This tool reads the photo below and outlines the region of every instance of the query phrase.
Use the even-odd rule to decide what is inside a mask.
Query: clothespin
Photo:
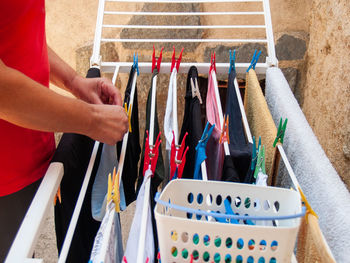
[[[259,146],[259,150],[258,154],[257,161],[254,173],[254,178],[256,179],[259,172],[266,174],[265,163],[265,148],[264,144],[261,148],[261,146]]]
[[[288,119],[286,118],[282,126],[282,117],[280,120],[278,129],[276,138],[275,139],[273,144],[273,148],[274,146],[275,148],[277,143],[283,144],[284,134],[285,136],[286,127]]]
[[[246,72],[250,72],[249,71],[252,67],[255,70],[256,65],[261,54],[261,52],[260,50],[257,54],[257,50],[255,50],[251,63]]]
[[[138,55],[136,52],[136,56],[134,52],[133,61],[133,68],[136,69],[137,73],[138,76],[139,74],[138,59]]]
[[[55,206],[58,198],[59,202],[60,204],[61,202],[61,193],[60,186],[59,186],[56,194],[54,200],[54,204]]]
[[[211,63],[209,71],[210,73],[213,69],[214,70],[216,74],[217,70],[216,72],[216,62],[215,53],[214,51],[211,55],[211,59],[210,63]]]
[[[195,79],[195,83],[194,84],[192,77],[190,80],[191,85],[192,97],[193,99],[196,96],[198,99],[200,103],[201,104],[202,104],[202,100],[199,89],[198,85],[198,81],[196,77]]]
[[[231,50],[229,50],[229,51],[229,61],[230,59],[229,74],[230,74],[232,70],[235,72],[236,72],[235,64],[235,60],[236,50],[234,50],[233,55]]]
[[[160,137],[161,133],[159,133],[156,140],[155,145],[149,145],[149,138],[148,129],[146,132],[145,151],[144,158],[143,175],[148,169],[150,164],[151,166],[151,170],[153,174],[155,171],[156,166],[159,154],[159,147],[161,143]]]
[[[132,105],[130,102],[129,107],[128,109],[127,104],[125,101],[124,106],[124,108],[126,113],[128,117],[129,130],[130,134],[132,132],[131,119],[131,111]]]
[[[148,256],[145,262],[145,263],[149,263],[149,258]]]
[[[175,48],[173,45],[173,53],[172,57],[171,70],[170,72],[172,72],[175,66],[177,70],[177,72],[179,71],[179,67],[182,59],[182,56],[184,48],[182,48],[179,56],[177,60],[175,58]]]
[[[158,251],[157,255],[158,263],[161,263],[160,251]]]
[[[177,170],[177,177],[175,178],[182,178],[182,174],[186,160],[186,154],[188,150],[189,146],[188,148],[187,146],[185,150],[185,141],[188,134],[187,131],[185,134],[183,138],[180,146],[176,146],[175,144],[175,140],[174,131],[173,132],[173,138],[171,147],[170,166],[170,180],[175,179],[174,176]]]
[[[123,263],[128,263],[128,262],[125,256],[123,256]]]
[[[162,52],[164,48],[163,46],[161,49],[160,54],[157,60],[156,61],[155,52],[155,47],[153,46],[152,62],[152,74],[154,70],[156,67],[158,72],[160,71],[160,67],[162,58]]]
[[[222,143],[226,141],[229,144],[230,143],[229,138],[229,117],[227,114],[226,118],[224,114],[224,120],[222,129],[219,141],[219,143]]]
[[[194,259],[193,254],[191,254],[190,259],[190,263],[193,263]]]
[[[115,205],[115,208],[116,212],[120,212],[120,200],[119,181],[119,173],[120,172],[116,173],[116,168],[114,167],[113,171],[113,175],[112,178],[110,173],[109,172],[108,179],[107,198],[107,203],[110,203],[108,202],[113,201]]]
[[[318,218],[318,216],[312,208],[301,189],[299,185],[298,188],[298,190],[301,196],[302,201],[304,204],[307,210],[305,215],[311,214]],[[306,215],[306,222],[308,219],[308,218]]]

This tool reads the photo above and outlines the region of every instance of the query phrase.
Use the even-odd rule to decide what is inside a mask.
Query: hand
[[[122,140],[124,135],[128,130],[129,126],[128,119],[127,115],[123,107],[119,106],[109,105],[92,105],[94,114],[93,115],[92,123],[91,123],[88,135],[90,137],[101,142],[113,145],[117,142]]]
[[[119,91],[112,83],[109,79],[105,78],[84,78],[80,76],[76,76],[71,83],[71,89],[73,94],[77,97],[89,103],[96,104],[104,104],[117,105],[122,106],[122,100],[121,95]]]

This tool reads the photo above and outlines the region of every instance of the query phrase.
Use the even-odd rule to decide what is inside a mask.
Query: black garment
[[[165,176],[165,172],[163,159],[162,155],[161,144],[159,147],[159,155],[156,167],[155,173],[151,179],[150,196],[151,207],[152,217],[152,222],[154,237],[155,250],[155,254],[154,258],[156,263],[156,261],[158,250],[158,239],[157,234],[156,223],[154,215],[154,210],[155,204],[154,197],[157,191],[158,187],[163,180]],[[143,171],[145,148],[145,143],[147,134],[146,133],[146,129],[149,133],[150,123],[151,107],[152,87],[153,79],[159,73],[156,68],[152,76],[151,85],[148,95],[146,107],[146,126],[144,135],[140,166],[139,171],[139,175],[137,185],[137,193],[142,185],[143,179]],[[154,127],[154,133],[153,142],[155,142],[157,137],[159,133],[159,127],[157,109],[157,98],[155,104]]]
[[[185,103],[185,108],[183,122],[181,130],[179,142],[181,142],[186,132],[188,132],[185,143],[186,146],[189,146],[189,149],[186,155],[186,163],[183,172],[182,178],[188,178],[193,179],[196,151],[195,149],[202,135],[203,131],[203,127],[201,119],[201,106],[198,98],[196,97],[192,98],[192,91],[191,84],[190,80],[192,79],[194,84],[197,77],[198,79],[198,72],[196,67],[192,66],[189,70],[187,78],[186,90]]]
[[[221,180],[223,181],[236,182],[241,182],[239,175],[237,172],[237,170],[233,163],[232,158],[230,155],[226,155],[224,158],[224,162],[223,167],[222,176]]]
[[[242,117],[238,101],[237,95],[235,91],[234,81],[236,77],[236,73],[233,69],[229,75],[227,92],[226,99],[226,113],[229,117],[229,135],[230,141],[229,148],[233,163],[233,167],[239,176],[239,181],[244,182],[246,176],[250,166],[252,151],[252,145],[246,141],[244,129],[242,121]],[[231,181],[227,178],[236,178],[236,176],[231,177],[225,177],[224,181]]]
[[[35,182],[29,185],[17,192],[4,196],[0,197],[0,206],[1,210],[0,221],[0,262],[4,262],[6,257],[18,231],[24,218],[31,203],[42,180],[41,178]]]
[[[123,169],[122,178],[125,196],[126,205],[128,205],[136,199],[135,183],[137,178],[137,169],[141,151],[139,137],[139,128],[138,109],[137,88],[136,84],[135,89],[134,99],[132,103],[132,111],[131,122],[132,132],[129,132],[127,145]],[[132,66],[130,73],[128,83],[125,92],[124,103],[126,102],[129,107],[133,79],[135,74],[137,74],[136,70]],[[122,141],[117,144],[118,157],[120,155],[122,145]]]
[[[68,133],[63,135],[53,158],[52,162],[61,162],[64,166],[64,175],[60,185],[61,189],[61,193],[62,203],[57,202],[55,208],[55,226],[58,251],[60,252],[62,247],[76,203],[85,175],[95,141],[83,135],[73,134]],[[94,220],[91,213],[91,192],[101,155],[103,143],[99,147],[95,162],[84,200],[71,244],[66,262],[78,263],[79,262],[85,263],[89,261],[91,251],[95,237],[101,223]],[[88,71],[87,77],[100,77],[100,70],[93,68]]]

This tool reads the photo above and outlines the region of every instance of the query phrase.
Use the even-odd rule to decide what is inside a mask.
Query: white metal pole
[[[90,67],[100,67],[101,60],[100,51],[101,38],[102,34],[102,30],[103,18],[104,14],[105,0],[99,0],[98,10],[96,24],[94,41],[93,50],[92,56],[90,60]]]
[[[173,93],[173,103],[172,101],[173,107],[173,117],[172,115],[173,121],[173,129],[175,138],[175,145],[178,145],[178,138],[179,140],[178,132],[178,128],[177,109],[177,72],[176,67],[174,67],[173,72],[174,76],[173,77],[173,87],[172,85]],[[174,157],[177,158],[177,156]]]
[[[271,66],[278,66],[278,62],[276,56],[275,49],[273,32],[272,25],[270,7],[269,0],[263,0],[263,6],[265,15],[264,16],[266,28],[266,33],[268,49],[268,54],[267,63]]]

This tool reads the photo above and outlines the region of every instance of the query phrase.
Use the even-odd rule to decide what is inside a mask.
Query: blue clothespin
[[[133,68],[136,69],[137,73],[138,76],[139,74],[138,59],[138,54],[134,55],[136,54],[134,52],[133,61]]]
[[[251,63],[246,72],[250,72],[249,71],[252,67],[255,70],[256,65],[260,56],[262,52],[260,50],[257,54],[257,50],[255,50]]]
[[[236,71],[235,64],[235,60],[236,50],[234,50],[233,55],[231,50],[230,50],[229,49],[230,64],[229,71],[229,75],[233,69],[235,73]]]

